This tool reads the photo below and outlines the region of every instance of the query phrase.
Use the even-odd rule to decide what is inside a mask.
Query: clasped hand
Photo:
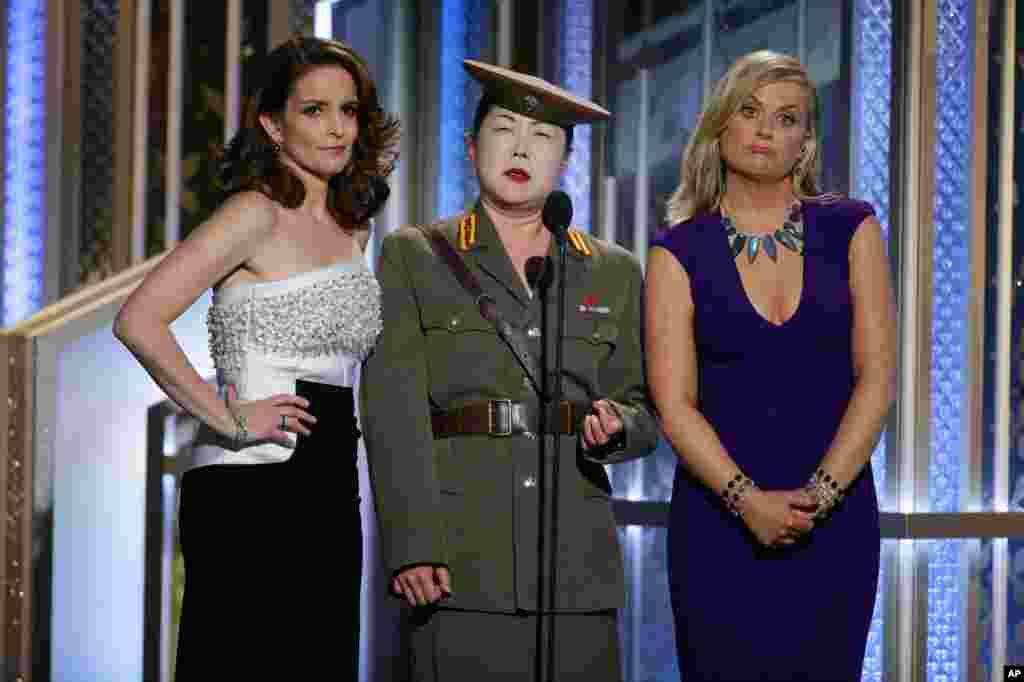
[[[817,500],[803,489],[791,490],[763,490],[755,489],[749,495],[744,508],[742,517],[749,529],[763,546],[776,548],[793,545],[802,540],[814,527],[814,512],[817,506]]]
[[[584,451],[607,444],[611,438],[622,431],[624,427],[624,423],[608,400],[602,399],[592,402],[593,413],[586,416],[583,421],[582,428],[582,446]]]
[[[423,606],[435,603],[442,599],[451,596],[450,574],[447,568],[443,566],[427,565],[417,565],[399,571],[392,580],[392,591],[397,596],[404,597],[410,606]]]

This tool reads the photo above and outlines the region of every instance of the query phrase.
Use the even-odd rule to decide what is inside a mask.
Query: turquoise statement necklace
[[[763,250],[773,262],[777,262],[778,254],[776,242],[797,254],[802,256],[804,249],[804,233],[802,219],[801,204],[796,200],[791,206],[788,216],[783,225],[772,233],[762,234],[754,234],[738,230],[731,218],[726,213],[723,206],[721,211],[723,226],[727,235],[729,245],[735,259],[746,250],[748,263],[754,263],[759,253]]]

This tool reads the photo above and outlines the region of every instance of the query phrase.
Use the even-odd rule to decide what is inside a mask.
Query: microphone
[[[563,382],[565,323],[567,233],[572,219],[573,209],[570,197],[564,191],[554,191],[547,197],[542,212],[542,222],[552,234],[558,246],[559,262],[556,290],[557,299],[554,344],[555,355],[554,372],[550,374],[545,361],[545,374],[544,399],[542,403],[542,432],[548,433],[547,419],[552,407],[559,411],[563,397]],[[555,605],[558,582],[559,513],[560,499],[559,492],[561,448],[562,437],[556,436],[553,440],[550,492],[545,482],[547,465],[545,461],[544,446],[540,448],[538,469],[541,473],[538,512],[538,608],[542,613]],[[555,640],[555,620],[547,624],[546,646],[541,643],[543,619],[538,619],[537,644],[539,654],[543,647],[547,660],[546,679],[554,680],[552,664]],[[542,350],[549,346],[547,324],[543,324]],[[547,386],[549,376],[554,387]]]
[[[528,258],[525,264],[525,274],[530,289],[536,292],[543,292],[549,287],[553,278],[552,270],[549,266],[550,257],[544,256],[533,256]]]
[[[570,198],[564,191],[556,190],[549,195],[545,202],[542,212],[542,221],[545,226],[554,236],[560,242],[564,240],[572,220],[573,212],[572,202]]]

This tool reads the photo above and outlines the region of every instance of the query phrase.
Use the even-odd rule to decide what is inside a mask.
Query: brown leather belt
[[[539,429],[539,406],[534,402],[523,402],[507,400],[489,400],[470,403],[451,410],[434,413],[431,418],[434,437],[439,439],[463,435],[488,435],[496,437],[506,437],[516,435],[536,434]],[[576,435],[580,430],[580,425],[587,412],[580,404],[564,401],[551,408],[546,431],[552,434]]]

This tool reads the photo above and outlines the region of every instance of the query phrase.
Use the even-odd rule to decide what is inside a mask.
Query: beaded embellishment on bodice
[[[228,380],[236,378],[242,369],[245,352],[251,350],[282,358],[315,358],[342,353],[363,359],[369,354],[382,327],[379,284],[360,257],[282,280],[262,283],[237,285],[218,293],[209,311],[207,320],[211,353],[218,371]]]

